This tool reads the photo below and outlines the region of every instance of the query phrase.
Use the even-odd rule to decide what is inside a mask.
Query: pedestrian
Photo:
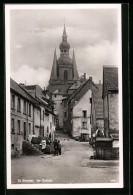
[[[54,156],[57,155],[58,155],[59,151],[58,146],[58,142],[56,138],[54,141]]]
[[[44,139],[43,138],[40,145],[42,146],[42,152],[44,153],[46,150],[46,140]]]
[[[61,155],[61,144],[59,139],[58,141],[58,145],[59,155]]]

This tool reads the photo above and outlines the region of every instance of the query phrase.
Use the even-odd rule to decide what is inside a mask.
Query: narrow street
[[[119,161],[90,160],[90,158],[93,154],[93,149],[88,142],[79,142],[69,138],[68,136],[64,134],[58,133],[62,146],[62,155],[58,156],[54,156],[53,154],[46,154],[38,156],[23,156],[17,159],[12,159],[12,166],[11,164],[12,172],[12,184],[20,183],[18,184],[25,183],[55,183],[53,184],[60,183],[68,183],[66,184],[73,183],[104,183],[119,182]]]

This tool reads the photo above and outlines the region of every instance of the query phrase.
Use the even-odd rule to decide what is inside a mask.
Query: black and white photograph
[[[121,25],[121,4],[13,4],[5,4],[5,21],[6,85],[6,147],[7,189],[34,189],[79,188],[123,188],[123,135],[122,116],[122,64]]]

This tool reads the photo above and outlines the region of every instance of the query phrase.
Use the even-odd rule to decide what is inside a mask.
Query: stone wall
[[[106,137],[109,137],[109,131],[114,130],[119,130],[119,122],[118,117],[119,119],[118,112],[118,93],[109,93],[105,98],[104,96],[103,105],[104,123],[104,132]]]
[[[118,93],[113,93],[115,94],[108,94],[109,100],[109,129],[110,131],[115,129],[118,130],[119,130],[119,123],[118,108]]]
[[[98,147],[97,149],[96,147],[96,152],[94,157],[95,159],[108,160],[118,160],[119,158],[119,148],[104,148]]]

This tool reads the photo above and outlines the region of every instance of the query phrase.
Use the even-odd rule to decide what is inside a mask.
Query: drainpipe
[[[41,106],[40,108],[40,137],[41,135]]]
[[[26,139],[28,138],[28,101],[27,104],[27,128]]]
[[[34,126],[35,124],[34,117],[35,119],[34,114],[34,103],[33,106],[33,136],[34,134]]]

